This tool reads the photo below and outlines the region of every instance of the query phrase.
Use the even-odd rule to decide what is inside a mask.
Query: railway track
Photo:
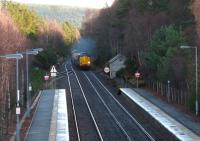
[[[95,91],[92,87],[92,85],[83,79],[80,79],[81,83],[83,86],[83,90],[85,91],[86,97],[90,105],[91,105],[91,109],[93,112],[98,125],[103,137],[104,141],[117,141],[115,140],[124,141],[129,141],[131,140],[124,131],[120,124],[110,111],[108,108],[102,101],[95,93]]]
[[[75,122],[76,120],[77,133],[79,137],[79,140],[93,141],[93,139],[86,139],[83,137],[85,133],[84,132],[88,130],[88,136],[93,133],[89,131],[96,131],[93,136],[99,139],[97,140],[112,141],[118,140],[121,141],[155,141],[136,120],[126,110],[112,95],[109,91],[92,72],[88,71],[84,72],[79,70],[74,70],[70,63],[66,67],[68,79],[68,83],[69,83],[74,112]],[[84,115],[87,119],[86,122],[80,118]],[[84,107],[79,105],[87,105]],[[86,127],[82,125],[89,125]]]
[[[132,115],[115,99],[109,91],[101,82],[93,73],[88,71],[84,72],[78,71],[80,79],[81,80],[88,84],[89,83],[92,87],[93,90],[94,88],[95,93],[92,93],[97,96],[95,97],[100,99],[102,103],[102,105],[104,105],[109,112],[113,119],[116,123],[118,127],[122,130],[123,134],[125,135],[127,140],[148,141],[154,141],[153,137],[146,132],[146,131]]]
[[[77,140],[80,141],[94,141],[92,140],[99,141],[103,141],[102,137],[97,125],[90,107],[88,103],[82,88],[78,79],[75,72],[73,70],[70,63],[66,64],[65,68],[67,72],[67,77],[69,85],[71,99],[74,117],[75,118],[75,122],[77,135]]]

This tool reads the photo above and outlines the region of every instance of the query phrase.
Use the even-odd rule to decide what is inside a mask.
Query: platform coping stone
[[[56,141],[69,141],[69,135],[68,120],[67,106],[66,99],[66,93],[64,89],[60,89],[56,91],[59,93],[58,100],[58,104],[57,119],[57,132]]]
[[[56,89],[55,91],[54,102],[53,113],[52,111],[51,126],[49,136],[49,141],[69,141],[69,137],[68,120],[67,106],[66,99],[66,94],[65,89]]]
[[[138,94],[133,90],[129,88],[120,88],[120,90],[132,100],[143,109],[148,113],[156,120],[165,127],[169,131],[179,139],[182,141],[200,141],[200,137],[187,128],[183,125],[174,119],[164,112],[159,108],[150,102],[148,101]]]
[[[52,113],[51,122],[49,136],[49,141],[56,141],[56,134],[57,122],[57,118],[58,104],[58,93],[55,93],[54,98],[54,103]]]

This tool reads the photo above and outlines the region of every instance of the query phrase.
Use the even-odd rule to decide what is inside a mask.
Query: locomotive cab
[[[82,68],[86,68],[84,69],[90,68],[91,64],[91,57],[86,53],[81,53],[79,56],[79,60],[78,58],[79,62],[79,66]]]

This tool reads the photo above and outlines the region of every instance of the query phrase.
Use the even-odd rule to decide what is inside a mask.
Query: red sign
[[[139,78],[140,77],[140,73],[138,72],[136,72],[135,75],[136,78]]]
[[[44,78],[45,81],[48,81],[49,80],[49,76],[47,75],[45,75]]]

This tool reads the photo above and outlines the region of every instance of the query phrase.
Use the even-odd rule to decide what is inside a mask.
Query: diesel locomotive
[[[73,64],[74,64],[82,69],[87,69],[91,68],[91,62],[92,60],[90,56],[88,56],[90,55],[84,52],[80,52],[74,51],[72,53],[72,60]]]

